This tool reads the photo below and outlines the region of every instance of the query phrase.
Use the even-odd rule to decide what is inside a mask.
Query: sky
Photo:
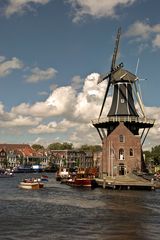
[[[91,120],[98,118],[107,84],[107,79],[97,86],[97,81],[100,74],[107,73],[110,69],[116,33],[119,26],[122,30],[119,52],[117,63],[123,62],[125,68],[135,74],[138,58],[139,62],[137,73],[141,87],[142,97],[147,117],[155,119],[155,125],[149,132],[144,148],[149,149],[160,144],[160,79],[159,75],[160,65],[160,17],[159,13],[160,5],[160,0],[53,0],[0,0],[0,143],[20,143],[48,145],[54,142],[71,142],[75,147],[86,144],[91,145],[101,144],[100,138],[96,130],[92,125]],[[106,116],[111,104],[111,94],[107,99],[103,115]]]

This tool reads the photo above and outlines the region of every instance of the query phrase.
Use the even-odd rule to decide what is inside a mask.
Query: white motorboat
[[[36,179],[27,179],[23,180],[21,183],[20,181],[19,187],[23,189],[27,189],[36,190],[44,187],[44,183],[41,182]]]

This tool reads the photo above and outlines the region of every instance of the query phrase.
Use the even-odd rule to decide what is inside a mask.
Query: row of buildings
[[[0,144],[0,169],[4,169],[8,168],[12,169],[17,168],[22,165],[29,165],[27,166],[39,165],[43,170],[48,169],[54,166],[59,167],[63,167],[72,168],[76,166],[82,168],[99,167],[101,162],[102,157],[102,153],[101,151],[93,153],[93,152],[86,151],[82,151],[77,149],[67,150],[41,150],[37,151],[33,149],[30,145],[26,144]]]

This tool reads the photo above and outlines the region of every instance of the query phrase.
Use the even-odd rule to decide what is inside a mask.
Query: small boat
[[[77,172],[77,174],[66,181],[67,184],[71,186],[82,187],[89,187],[89,188],[93,187],[95,180],[94,181],[94,176],[92,175],[86,174],[86,173],[82,171],[83,172]]]
[[[48,182],[48,176],[46,175],[42,175],[41,177],[41,181],[44,182]]]
[[[13,172],[5,171],[4,172],[0,172],[0,178],[9,178],[14,176]]]
[[[14,173],[33,173],[34,171],[32,167],[30,166],[21,166],[23,165],[20,166],[16,168],[14,168]]]
[[[59,170],[56,174],[56,180],[59,181],[69,179],[70,175],[68,170],[66,168],[63,168],[59,169]]]
[[[24,179],[21,183],[20,181],[19,187],[23,189],[26,189],[37,190],[44,187],[44,183],[43,183],[38,179]]]

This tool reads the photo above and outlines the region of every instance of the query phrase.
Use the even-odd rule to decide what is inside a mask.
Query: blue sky
[[[36,143],[47,145],[55,141],[64,142],[71,142],[76,146],[84,144],[99,144],[100,140],[96,130],[90,125],[91,119],[98,118],[107,81],[97,85],[97,81],[99,74],[107,72],[110,68],[116,32],[120,25],[122,30],[118,63],[122,61],[126,69],[135,72],[137,62],[139,58],[138,78],[147,80],[140,80],[143,100],[147,116],[156,119],[156,124],[150,131],[145,147],[149,148],[160,143],[160,100],[159,96],[160,82],[159,74],[160,58],[160,19],[159,15],[160,1],[156,0],[114,0],[63,0],[0,0],[0,99],[0,143]],[[109,96],[105,108],[107,114],[110,105],[111,99]]]

